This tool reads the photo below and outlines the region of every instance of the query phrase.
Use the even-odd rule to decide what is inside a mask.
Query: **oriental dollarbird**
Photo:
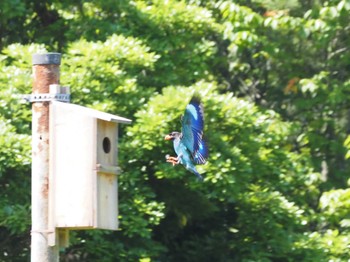
[[[166,155],[166,161],[174,165],[178,164],[182,164],[186,169],[193,173],[201,180],[203,180],[203,178],[198,172],[195,167],[195,165],[201,164],[205,163],[208,156],[208,148],[206,143],[203,138],[204,120],[204,113],[203,106],[198,95],[194,95],[189,103],[186,107],[184,115],[181,118],[181,122],[182,128],[181,132],[172,132],[165,136],[165,140],[173,140],[174,149],[177,155],[177,157]]]

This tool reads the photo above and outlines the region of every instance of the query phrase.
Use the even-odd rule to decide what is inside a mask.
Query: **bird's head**
[[[169,134],[165,136],[165,140],[173,140],[180,137],[181,135],[181,133],[177,132],[173,132],[169,133]]]

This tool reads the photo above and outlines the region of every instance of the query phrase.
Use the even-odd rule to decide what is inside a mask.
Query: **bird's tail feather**
[[[190,164],[188,164],[184,165],[185,168],[191,172],[196,175],[199,180],[203,181],[203,178],[200,174],[196,169],[194,165]]]
[[[197,172],[194,173],[200,181],[203,181],[203,177]]]
[[[197,173],[199,172],[194,168],[188,168],[191,172],[195,174],[200,181],[203,181],[203,176],[202,178],[201,174]]]

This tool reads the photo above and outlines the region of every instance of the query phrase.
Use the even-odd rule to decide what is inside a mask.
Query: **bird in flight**
[[[199,96],[195,94],[192,98],[189,103],[186,107],[184,115],[181,118],[181,132],[172,132],[165,136],[165,140],[172,140],[177,157],[166,155],[166,160],[173,165],[181,164],[188,170],[193,173],[201,180],[203,180],[203,178],[196,169],[194,165],[205,164],[208,157],[208,148],[206,143],[203,138],[204,120],[204,109]]]

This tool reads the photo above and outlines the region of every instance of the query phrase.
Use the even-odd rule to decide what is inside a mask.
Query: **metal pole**
[[[48,244],[48,234],[50,233],[48,217],[49,213],[49,198],[49,133],[49,102],[33,102],[32,107],[32,215],[31,250],[31,262],[50,262],[59,261],[59,251],[57,245],[51,248]],[[48,53],[46,54],[33,54],[33,83],[32,94],[38,94],[49,93],[49,84],[59,84],[59,69],[61,54],[57,53]]]

